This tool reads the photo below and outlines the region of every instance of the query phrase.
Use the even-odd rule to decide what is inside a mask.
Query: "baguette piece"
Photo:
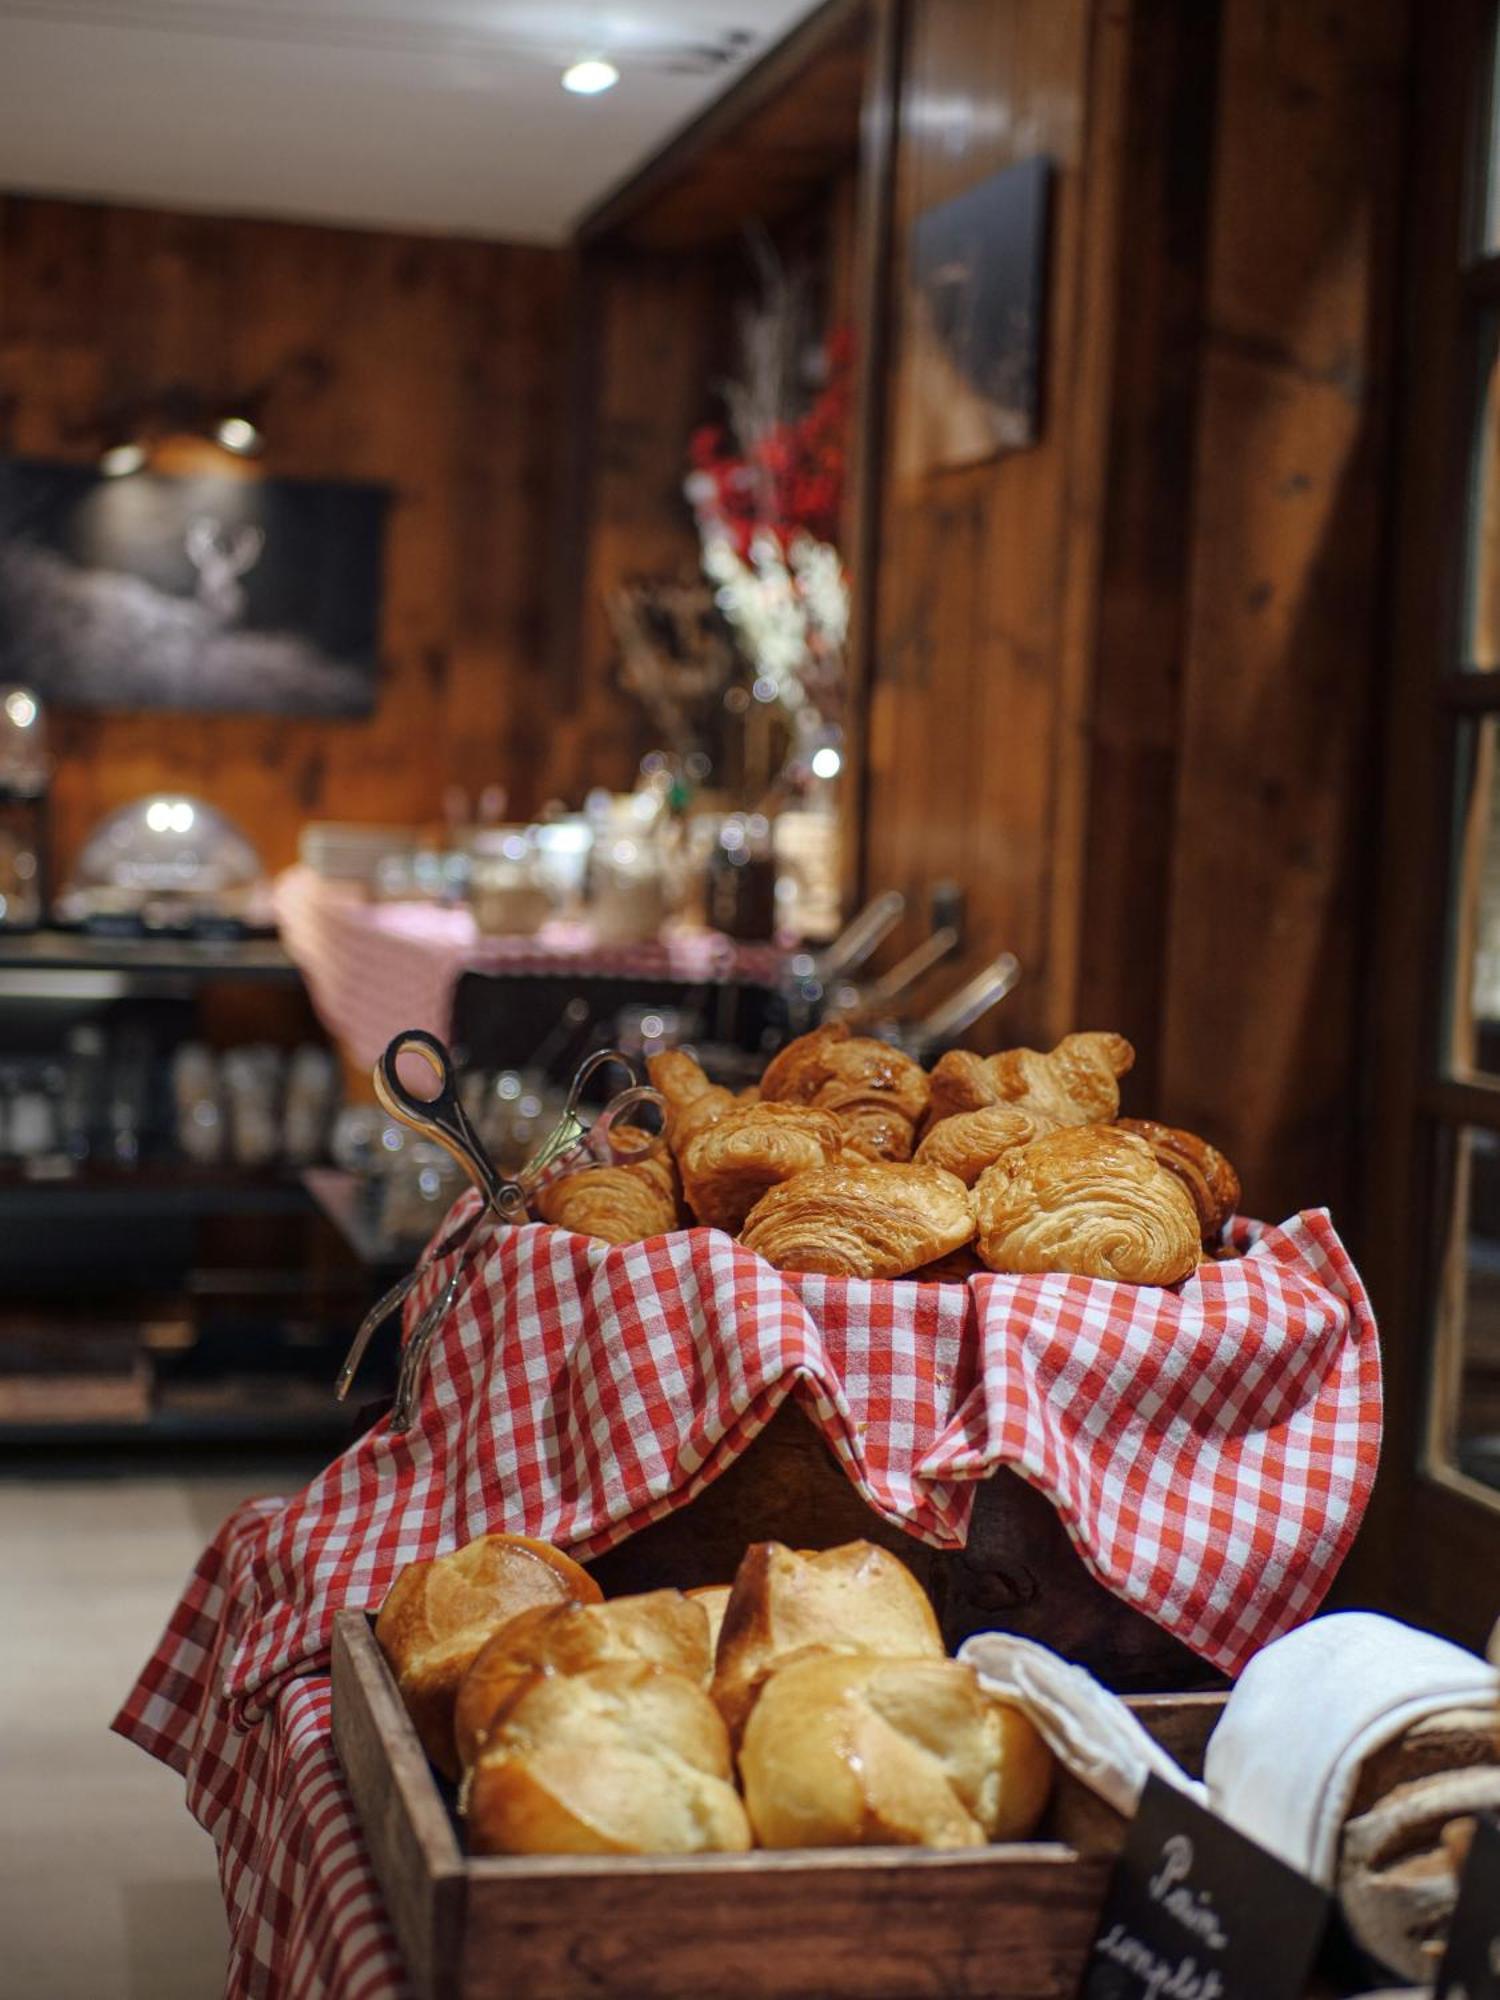
[[[751,1545],[741,1563],[726,1606],[718,1643],[712,1694],[737,1742],[765,1683],[777,1670],[800,1657],[865,1653],[898,1657],[944,1659],[945,1649],[933,1610],[917,1579],[896,1557],[874,1543],[857,1541],[820,1552],[800,1554],[775,1541]]]
[[[597,1603],[571,1602],[539,1606],[507,1621],[481,1649],[459,1687],[453,1718],[457,1757],[463,1770],[472,1766],[491,1727],[525,1685],[538,1673],[571,1674],[613,1661],[644,1661],[677,1669],[705,1689],[711,1679],[714,1657],[706,1609],[677,1589],[666,1589]]]
[[[474,1853],[630,1854],[741,1851],[752,1845],[749,1823],[734,1784],[727,1730],[709,1698],[685,1673],[640,1661],[613,1661],[572,1675],[534,1675],[491,1729],[467,1783],[468,1844]]]
[[[532,1537],[495,1534],[478,1538],[447,1555],[406,1566],[393,1584],[376,1619],[375,1634],[424,1748],[437,1769],[452,1780],[460,1775],[452,1723],[459,1684],[486,1641],[504,1622],[533,1607],[572,1599],[597,1603],[603,1595],[589,1574],[562,1551]]]
[[[985,1694],[971,1668],[955,1659],[805,1658],[783,1667],[767,1681],[745,1730],[739,1759],[747,1808],[759,1845],[780,1848],[897,1844],[955,1848],[1029,1837],[1044,1811],[1052,1779],[1052,1756],[1022,1711]]]

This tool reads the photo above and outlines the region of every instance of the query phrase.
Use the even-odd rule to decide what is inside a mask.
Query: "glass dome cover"
[[[103,820],[86,842],[74,869],[70,892],[114,891],[142,899],[167,896],[222,903],[240,901],[261,886],[264,871],[254,847],[226,816],[199,799],[161,792],[118,809]]]

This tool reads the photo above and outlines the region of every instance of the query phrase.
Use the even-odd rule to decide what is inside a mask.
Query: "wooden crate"
[[[1041,1839],[963,1852],[886,1848],[667,1857],[466,1857],[447,1799],[425,1758],[364,1614],[344,1611],[336,1620],[333,1653],[333,1735],[413,1986],[421,2000],[572,2000],[605,1994],[652,2000],[713,2000],[713,1996],[798,1996],[798,2000],[979,2000],[1073,2000],[1122,1824],[1070,1778],[1061,1779]],[[1134,1704],[1147,1726],[1189,1769],[1197,1770],[1221,1695],[1143,1697]]]

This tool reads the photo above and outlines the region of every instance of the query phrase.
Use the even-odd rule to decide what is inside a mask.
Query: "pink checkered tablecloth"
[[[469,910],[411,902],[370,903],[355,886],[326,880],[307,867],[286,869],[273,886],[273,905],[283,945],[302,973],[320,1020],[354,1063],[370,1068],[397,1032],[415,1026],[447,1039],[456,984],[464,971],[586,979],[596,977],[680,982],[685,985],[774,985],[782,972],[783,954],[773,945],[738,943],[714,931],[670,930],[658,939],[630,945],[601,945],[586,924],[552,921],[533,937],[482,937]]]
[[[1325,1211],[1311,1211],[1277,1227],[1237,1222],[1238,1259],[1208,1264],[1173,1291],[1052,1276],[983,1276],[944,1286],[788,1278],[718,1232],[689,1230],[621,1250],[540,1225],[494,1230],[469,1249],[454,1309],[436,1344],[417,1425],[398,1438],[382,1422],[292,1500],[241,1509],[215,1539],[115,1726],[186,1774],[191,1808],[216,1837],[232,1926],[231,1995],[389,1995],[401,1990],[398,1964],[328,1738],[326,1669],[334,1611],[378,1606],[401,1567],[497,1529],[542,1535],[586,1558],[692,1498],[743,1451],[788,1394],[797,1395],[873,1509],[933,1545],[962,1546],[978,1480],[1003,1465],[1018,1471],[1052,1500],[1088,1567],[1112,1589],[1227,1672],[1317,1608],[1358,1526],[1375,1472],[1381,1417],[1379,1350],[1367,1295]],[[408,1326],[450,1275],[452,1262],[433,1265],[408,1304]]]

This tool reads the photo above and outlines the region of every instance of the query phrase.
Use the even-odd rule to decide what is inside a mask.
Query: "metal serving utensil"
[[[547,1171],[575,1151],[599,1161],[646,1159],[661,1146],[662,1136],[636,1132],[635,1144],[626,1145],[622,1132],[630,1115],[649,1103],[665,1114],[664,1101],[656,1090],[636,1084],[628,1060],[612,1049],[597,1051],[576,1072],[560,1122],[519,1175],[509,1180],[494,1167],[460,1101],[457,1077],[447,1049],[437,1038],[419,1029],[395,1036],[376,1065],[373,1078],[376,1097],[387,1114],[432,1143],[440,1145],[458,1161],[484,1198],[479,1208],[435,1244],[413,1270],[388,1291],[363,1319],[336,1382],[336,1397],[343,1400],[377,1327],[399,1308],[436,1259],[464,1250],[487,1219],[509,1224],[524,1218],[527,1200]],[[426,1310],[404,1347],[391,1418],[392,1431],[404,1431],[413,1420],[430,1343],[455,1298],[466,1260],[461,1255],[442,1293]],[[580,1110],[580,1098],[590,1079],[611,1062],[620,1065],[632,1079],[590,1124]],[[397,1070],[402,1056],[417,1055],[432,1073],[438,1088],[424,1098],[404,1084]]]

